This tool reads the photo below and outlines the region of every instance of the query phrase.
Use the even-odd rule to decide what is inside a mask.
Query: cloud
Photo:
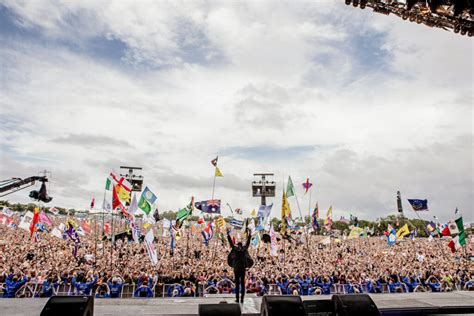
[[[134,147],[125,140],[115,139],[111,137],[95,135],[77,134],[69,134],[69,135],[52,139],[52,142],[62,144],[82,146],[86,147],[109,146],[119,146]]]
[[[159,197],[159,209],[178,209],[187,203],[191,194],[203,200],[212,197],[213,170],[209,162],[217,154],[224,177],[216,179],[215,197],[249,211],[260,203],[250,195],[250,184],[255,172],[274,172],[279,196],[284,182],[290,174],[300,192],[302,182],[308,177],[315,183],[312,201],[319,200],[322,210],[333,204],[337,216],[352,212],[371,219],[394,210],[394,192],[399,189],[404,197],[427,197],[434,214],[447,219],[454,206],[467,210],[472,209],[472,45],[467,38],[363,10],[356,10],[336,1],[260,2],[196,2],[182,1],[96,3],[88,1],[77,2],[17,1],[0,4],[0,96],[0,179],[33,175],[44,169],[52,171],[51,187],[55,203],[69,207],[87,207],[92,196],[102,197],[106,174],[122,165],[142,166],[145,182]],[[301,194],[300,208],[306,214],[310,198]],[[20,201],[29,201],[26,194],[20,191],[8,197]],[[273,214],[278,215],[280,200],[277,195]],[[292,207],[297,213],[296,201],[290,200]]]

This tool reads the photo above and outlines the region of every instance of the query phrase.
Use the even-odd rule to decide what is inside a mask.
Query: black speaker
[[[198,315],[201,316],[216,316],[220,315],[233,316],[241,316],[241,309],[239,304],[233,304],[222,303],[218,304],[199,304],[198,309]]]
[[[290,296],[268,295],[262,297],[261,312],[261,316],[289,316],[287,315],[296,316],[304,316],[306,315],[301,297],[297,296]]]
[[[380,313],[377,307],[369,295],[365,294],[347,294],[345,295],[333,295],[332,300],[334,304],[335,314],[337,316],[359,315],[370,316],[380,316]]]
[[[93,296],[52,296],[48,301],[41,312],[40,316],[60,316],[64,315],[71,316],[93,316],[94,312],[94,300]]]
[[[326,299],[308,300],[304,300],[303,303],[305,311],[307,316],[334,316],[334,304],[332,300],[328,298]]]

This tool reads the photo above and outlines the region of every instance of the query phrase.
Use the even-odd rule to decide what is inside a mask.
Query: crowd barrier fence
[[[208,294],[229,294],[227,293],[212,293],[208,291],[212,286],[205,287],[205,284],[198,284],[198,286],[193,288],[191,293],[184,295],[182,289],[178,288],[182,285],[175,283],[173,284],[156,284],[153,288],[153,297],[155,298],[176,297],[174,296],[201,297]],[[17,291],[15,297],[20,298],[42,297],[43,283],[27,282]],[[70,284],[60,284],[53,288],[53,295],[58,296],[67,296],[74,295],[74,287]],[[134,284],[124,284],[121,293],[120,298],[133,298],[138,285]],[[348,294],[348,288],[347,284],[333,284],[331,287],[331,294]],[[276,284],[269,284],[266,293],[272,295],[282,295],[282,289]],[[453,291],[464,291],[468,289],[462,288],[461,284],[454,284]],[[382,284],[382,293],[392,293],[387,284]],[[0,283],[0,297],[3,297],[5,290],[6,283]],[[368,293],[368,289],[366,284],[359,285],[362,293]],[[420,285],[415,288],[415,292],[420,290],[425,291],[427,290],[426,286]],[[409,291],[407,286],[402,283],[402,293],[408,293]],[[474,283],[474,279],[468,282]],[[218,288],[214,286],[214,288],[218,290]],[[178,290],[173,294],[174,290]]]

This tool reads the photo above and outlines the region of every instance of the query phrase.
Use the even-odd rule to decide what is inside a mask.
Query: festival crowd
[[[29,231],[0,225],[0,295],[6,298],[27,296],[26,291],[22,291],[26,284],[37,284],[37,291],[32,295],[42,297],[56,295],[60,286],[69,285],[69,295],[94,295],[98,297],[116,298],[122,297],[124,289],[133,285],[130,297],[181,297],[220,293],[234,293],[233,273],[226,260],[230,248],[226,239],[215,237],[205,245],[201,235],[193,233],[187,228],[180,240],[174,240],[174,248],[170,249],[170,236],[162,237],[158,223],[155,228],[155,245],[158,256],[158,263],[152,266],[144,242],[137,243],[126,238],[117,240],[113,246],[110,240],[103,240],[101,228],[81,237],[80,246],[75,254],[73,243],[68,239],[62,239],[43,233],[39,241],[32,241]],[[443,292],[457,290],[474,290],[474,264],[462,257],[462,252],[453,254],[447,250],[446,240],[430,240],[426,238],[406,239],[389,248],[381,236],[351,239],[331,239],[331,243],[321,244],[321,236],[312,235],[307,238],[278,239],[278,253],[270,256],[270,243],[260,242],[258,247],[251,247],[250,254],[254,261],[253,267],[248,270],[245,287],[248,293],[265,294],[314,295],[325,295],[337,292],[358,293]],[[472,253],[472,243],[468,243],[466,253]],[[235,235],[235,239],[244,240],[244,236]]]

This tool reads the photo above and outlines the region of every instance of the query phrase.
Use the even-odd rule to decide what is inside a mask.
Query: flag
[[[157,222],[160,220],[159,212],[158,208],[156,208],[153,214],[153,217],[156,223]]]
[[[105,190],[110,191],[112,187],[112,182],[110,178],[108,176],[106,180]]]
[[[457,213],[458,217],[455,221],[456,222],[459,233],[458,236],[459,238],[459,242],[461,246],[465,246],[466,244],[465,237],[465,233],[463,224],[463,220],[461,215]]]
[[[465,238],[465,234],[463,222],[462,215],[458,213],[454,213],[457,215],[457,218],[453,221],[451,220],[443,230],[442,233],[445,236],[453,236],[453,241],[455,237],[456,239],[457,237],[456,242],[463,246],[466,244]]]
[[[211,164],[215,167],[217,167],[218,157],[217,155],[216,158],[215,157],[212,161],[211,159]]]
[[[41,212],[39,215],[39,222],[42,223],[46,224],[50,226],[53,226],[53,223],[46,214],[47,213]]]
[[[305,183],[302,184],[304,189],[305,189],[305,195],[308,191],[312,186],[312,183],[309,182],[309,178],[307,178]]]
[[[312,226],[315,231],[319,229],[320,229],[319,223],[318,220],[318,203],[316,203],[316,206],[313,212],[312,217]]]
[[[319,219],[319,210],[318,203],[317,201],[314,212],[315,214],[316,219]]]
[[[31,238],[35,229],[36,225],[39,221],[39,208],[35,207],[37,208],[34,208],[33,218],[31,223],[30,226],[30,238]]]
[[[221,212],[220,207],[221,201],[217,199],[212,199],[214,200],[208,200],[197,202],[195,203],[195,207],[201,211],[205,213],[212,214],[220,214]]]
[[[261,205],[259,208],[257,216],[258,217],[263,221],[265,221],[270,215],[273,204],[272,202],[270,205]]]
[[[408,199],[408,201],[412,207],[414,211],[428,211],[428,207],[427,203],[428,203],[427,199],[423,200],[417,199]]]
[[[133,194],[132,200],[128,209],[128,213],[133,215],[138,209],[138,203],[136,198],[136,194]]]
[[[331,205],[327,212],[326,217],[324,224],[324,225],[330,229],[331,228],[332,220],[332,207]]]
[[[218,167],[216,165],[215,170],[215,177],[223,177],[223,175]]]
[[[65,232],[66,236],[68,236],[74,243],[73,257],[77,257],[77,251],[80,241],[77,230],[77,225],[72,219],[68,219],[66,223]]]
[[[244,222],[242,220],[232,219],[231,218],[230,225],[237,229],[242,229]]]
[[[256,211],[257,210],[253,209],[250,214],[250,217],[255,218],[257,215]]]
[[[432,235],[432,234],[436,235],[437,233],[436,224],[432,221],[430,221],[426,226],[426,230],[428,231],[428,235]]]
[[[403,239],[403,237],[410,234],[410,231],[407,224],[405,224],[396,232],[396,236],[398,240],[399,240]]]
[[[460,237],[459,236],[455,236],[448,244],[448,246],[454,254],[458,249],[459,249],[463,246],[462,245],[460,241]]]
[[[130,202],[130,191],[125,190],[125,189],[117,184],[116,186],[115,184],[115,188],[119,198],[121,201]]]
[[[147,188],[146,186],[141,195],[141,197],[138,203],[138,207],[146,214],[148,215],[149,214],[151,210],[151,206],[156,200],[157,199],[154,193],[150,191],[148,187]]]
[[[274,257],[277,256],[278,256],[278,245],[277,243],[276,234],[273,228],[273,225],[271,225],[269,233],[270,233],[270,255]]]
[[[109,176],[110,176],[111,180],[116,184],[114,186],[117,192],[116,192],[121,201],[130,201],[130,197],[132,185],[123,177],[118,178],[112,171]]]
[[[219,229],[223,229],[226,225],[226,223],[223,217],[220,217],[216,219],[216,224]]]
[[[5,207],[7,208],[4,208],[2,212],[5,216],[10,217],[12,217],[14,213],[13,210],[9,209],[11,208]]]
[[[157,252],[154,243],[154,236],[153,231],[154,230],[150,229],[145,236],[144,240],[149,258],[152,264],[152,265],[156,265],[158,262]]]
[[[115,210],[120,207],[121,208],[123,208],[123,206],[121,202],[120,201],[119,197],[117,193],[116,187],[114,186],[112,191],[112,209]]]
[[[291,179],[291,176],[289,176],[288,181],[286,192],[286,196],[287,198],[290,197],[294,196],[295,194],[293,183]]]
[[[287,223],[287,219],[291,219],[291,211],[290,206],[288,202],[287,197],[285,192],[283,192],[282,199],[281,218],[281,227],[280,231],[282,235],[285,235],[286,233]]]
[[[91,232],[91,227],[89,222],[87,221],[83,221],[82,225],[81,226],[84,232],[88,234],[92,233]]]
[[[52,214],[57,215],[59,214],[59,210],[55,207],[51,207],[49,210]]]
[[[256,234],[254,234],[256,235],[252,237],[251,241],[251,245],[253,249],[257,249],[259,247],[260,241],[260,234],[258,233]]]
[[[365,230],[363,228],[357,227],[352,227],[352,228],[349,234],[348,239],[352,239],[362,237],[364,236]]]
[[[396,243],[397,237],[395,229],[392,228],[389,232],[387,238],[388,236],[387,240],[388,246],[392,246]]]
[[[173,228],[175,228],[175,226],[171,225],[169,229],[170,237],[170,248],[172,255],[174,252],[174,235]]]
[[[94,207],[95,203],[95,198],[92,198],[92,200],[90,206],[91,211]]]
[[[212,239],[213,235],[213,229],[212,222],[209,222],[207,226],[201,233],[204,239],[204,243],[207,247],[209,242]]]
[[[183,222],[191,215],[194,208],[194,197],[192,197],[190,203],[184,208],[178,211],[176,215],[176,225],[175,223],[176,228],[180,228],[181,227]]]

